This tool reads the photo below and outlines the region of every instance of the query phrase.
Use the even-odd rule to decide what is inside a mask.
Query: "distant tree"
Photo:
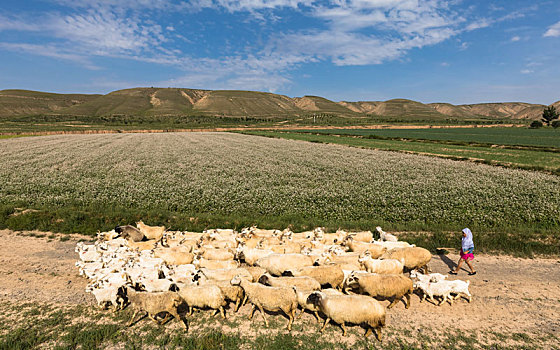
[[[554,106],[549,106],[545,108],[542,115],[542,122],[548,125],[550,125],[551,121],[559,118],[559,114],[556,110]]]
[[[551,122],[551,126],[554,128],[559,128],[560,126],[560,120],[555,120]]]
[[[530,128],[534,129],[543,127],[543,123],[537,120],[533,121],[530,125]]]

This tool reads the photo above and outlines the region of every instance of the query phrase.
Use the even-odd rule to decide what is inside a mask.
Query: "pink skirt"
[[[470,248],[472,249],[467,250],[467,253],[463,252],[463,251],[461,248],[460,255],[461,259],[466,260],[473,260],[474,258],[474,253],[473,255],[474,249],[475,248]]]

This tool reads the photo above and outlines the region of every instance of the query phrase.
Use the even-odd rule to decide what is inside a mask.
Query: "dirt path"
[[[427,302],[419,303],[418,296],[413,296],[411,309],[405,310],[403,302],[388,312],[387,329],[400,332],[406,330],[409,337],[453,331],[468,334],[493,332],[499,334],[522,334],[533,339],[548,339],[545,343],[548,348],[560,348],[560,268],[560,259],[521,259],[504,256],[479,256],[474,260],[478,272],[476,276],[468,276],[464,270],[457,278],[471,281],[470,290],[474,297],[470,304],[463,300],[458,301],[452,306],[448,304],[439,307]],[[26,233],[17,233],[7,230],[0,230],[0,300],[12,303],[37,302],[71,305],[94,305],[93,298],[84,292],[86,280],[78,275],[74,264],[77,258],[74,248],[77,241],[85,237],[74,236],[66,242],[48,235],[41,238],[30,236]],[[446,273],[457,259],[457,255],[451,254],[447,256],[435,256],[430,264],[434,272]],[[248,332],[258,332],[256,325],[263,322],[258,318],[252,322],[245,321],[237,327]],[[311,315],[305,315],[304,322],[315,324]],[[333,334],[338,335],[340,329],[330,325]],[[246,315],[251,308],[246,306],[239,311]],[[354,334],[342,341],[353,342]]]

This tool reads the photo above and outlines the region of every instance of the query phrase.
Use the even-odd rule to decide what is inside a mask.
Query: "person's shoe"
[[[457,275],[457,272],[453,271],[449,271],[448,273],[452,275]]]
[[[469,272],[468,275],[476,275],[477,272],[475,271],[473,272]]]

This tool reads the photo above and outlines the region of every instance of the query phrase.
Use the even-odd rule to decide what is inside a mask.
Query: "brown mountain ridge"
[[[539,119],[545,105],[515,102],[454,105],[447,103],[423,103],[405,99],[395,99],[384,101],[335,102],[319,96],[306,96],[293,98],[283,95],[263,92],[230,90],[211,90],[176,88],[132,88],[112,92],[104,95],[90,94],[60,94],[23,90],[0,90],[0,118],[31,115],[67,115],[90,116],[130,115],[153,116],[199,115],[222,116],[271,117],[303,116],[313,114],[332,114],[342,116],[361,116],[365,115],[415,120],[488,118],[505,119]],[[553,104],[558,108],[560,104],[559,100]]]

